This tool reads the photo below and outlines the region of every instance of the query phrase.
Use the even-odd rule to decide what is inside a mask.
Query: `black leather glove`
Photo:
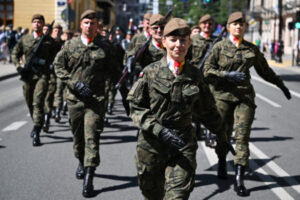
[[[135,72],[134,71],[136,63],[135,57],[134,56],[130,56],[130,58],[129,56],[126,62],[126,66],[128,70],[129,73]]]
[[[225,77],[230,81],[234,83],[238,83],[244,81],[246,78],[246,74],[242,72],[234,71],[230,71],[226,73]]]
[[[28,70],[26,70],[26,69],[22,67],[18,67],[17,70],[17,71],[21,76],[22,77],[26,77],[28,74]]]
[[[75,84],[74,89],[79,96],[84,99],[88,99],[92,97],[93,93],[91,89],[90,89],[88,84],[82,81],[77,81]]]
[[[159,134],[159,138],[162,139],[163,142],[167,144],[170,149],[178,150],[183,147],[185,146],[185,142],[179,137],[171,130],[167,128],[163,128]]]
[[[291,98],[291,95],[289,89],[287,87],[283,86],[284,87],[280,88],[288,100],[292,99]]]

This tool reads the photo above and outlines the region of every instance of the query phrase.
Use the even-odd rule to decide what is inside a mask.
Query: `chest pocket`
[[[79,54],[81,53],[75,52],[71,54],[70,57],[68,65],[69,66],[72,68],[73,68],[79,65],[80,61],[81,63],[80,57],[81,55]]]
[[[233,63],[234,59],[233,60],[234,56],[234,53],[232,52],[227,51],[223,51],[220,53],[219,64],[218,62],[219,66],[226,66],[230,65],[229,66]]]
[[[193,104],[194,101],[198,98],[199,94],[200,91],[198,86],[189,84],[187,85],[185,85],[182,90],[182,96],[184,103],[185,106],[188,107]]]
[[[168,98],[169,100],[170,95],[170,91],[171,85],[169,81],[165,79],[157,78],[156,77],[152,84],[153,90],[153,92],[151,92],[151,96],[153,96],[154,97],[150,99],[155,99],[159,101],[159,103],[161,103]]]
[[[247,63],[251,63],[251,66],[254,60],[255,56],[255,54],[253,52],[246,52],[243,56],[247,61]]]
[[[95,62],[95,63],[99,63],[103,62],[106,56],[105,57],[105,53],[102,49],[98,49],[96,50],[92,50],[91,55],[90,53],[91,59],[92,60],[96,61]]]

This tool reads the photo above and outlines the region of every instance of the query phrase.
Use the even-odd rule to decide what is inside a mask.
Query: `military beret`
[[[227,24],[229,24],[236,21],[241,20],[243,22],[245,22],[245,18],[242,12],[235,12],[231,14],[228,19]]]
[[[85,18],[91,19],[96,18],[98,19],[97,13],[93,10],[88,10],[84,11],[81,15],[80,20],[81,20]]]
[[[150,19],[150,23],[149,21],[150,26],[155,25],[164,25],[166,23],[165,20],[165,19],[162,15],[158,14],[153,14]]]
[[[181,36],[185,36],[190,34],[191,32],[191,30],[189,26],[186,21],[180,18],[172,18],[166,25],[164,29],[164,31],[163,35],[166,36],[170,35]]]
[[[204,22],[208,20],[213,20],[212,16],[209,14],[205,14],[207,15],[202,16],[199,21],[199,24]]]
[[[130,30],[128,30],[126,34],[131,35],[134,33]]]
[[[53,27],[53,29],[56,28],[62,30],[62,26],[59,24],[55,24]]]
[[[118,26],[116,26],[115,30],[118,31],[120,30],[120,27]]]
[[[199,29],[201,28],[197,25],[195,25],[190,28],[192,29],[190,30]]]
[[[152,15],[152,13],[145,13],[143,17],[144,20],[150,20],[150,19]]]
[[[34,16],[33,14],[32,21],[32,22],[36,19],[38,19],[44,22],[45,22],[44,16],[40,14],[35,14]]]
[[[63,31],[63,33],[68,34],[73,34],[73,31],[72,31],[68,29],[67,29]]]

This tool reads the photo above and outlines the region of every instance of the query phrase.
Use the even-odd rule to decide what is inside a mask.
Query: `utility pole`
[[[277,61],[278,63],[282,63],[282,58],[284,47],[284,45],[282,39],[282,27],[283,23],[282,16],[282,0],[278,0],[278,13],[279,25],[278,29],[279,27],[278,38],[278,46],[277,57]]]
[[[229,0],[229,11],[228,9],[229,12],[229,16],[232,12],[232,0]]]

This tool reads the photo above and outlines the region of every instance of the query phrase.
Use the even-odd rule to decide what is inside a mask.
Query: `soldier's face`
[[[192,30],[191,34],[191,38],[195,35],[196,35],[200,33],[200,29],[196,28]]]
[[[157,42],[161,42],[162,39],[164,26],[155,25],[151,25],[153,26],[150,26],[150,33],[153,39],[154,38]]]
[[[60,37],[61,35],[61,31],[62,33],[61,29],[55,28],[54,28],[51,35],[53,39],[54,38],[55,39]]]
[[[149,20],[143,20],[143,29],[146,31],[150,31],[148,30],[149,28]]]
[[[32,30],[36,32],[41,32],[43,30],[44,22],[43,21],[38,19],[34,19],[32,22]]]
[[[82,32],[80,33],[86,37],[91,38],[92,38],[96,36],[99,24],[98,25],[98,20],[95,18],[91,19],[85,18],[81,21],[80,25]]]
[[[199,24],[199,25],[201,29],[201,31],[204,31],[202,32],[206,33],[210,34],[212,32],[213,28],[213,22],[212,20],[209,20],[205,21]]]
[[[168,57],[172,59],[180,62],[184,61],[184,59],[191,44],[190,36],[188,35],[186,36],[171,36],[163,37],[163,39],[162,41],[165,48],[166,48]]]
[[[242,37],[246,29],[246,23],[237,21],[232,23],[231,22],[228,26],[227,24],[227,29],[229,33],[233,36],[238,38]]]
[[[49,29],[48,26],[43,26],[43,31],[42,29],[44,35],[45,33],[46,35],[47,30]]]

